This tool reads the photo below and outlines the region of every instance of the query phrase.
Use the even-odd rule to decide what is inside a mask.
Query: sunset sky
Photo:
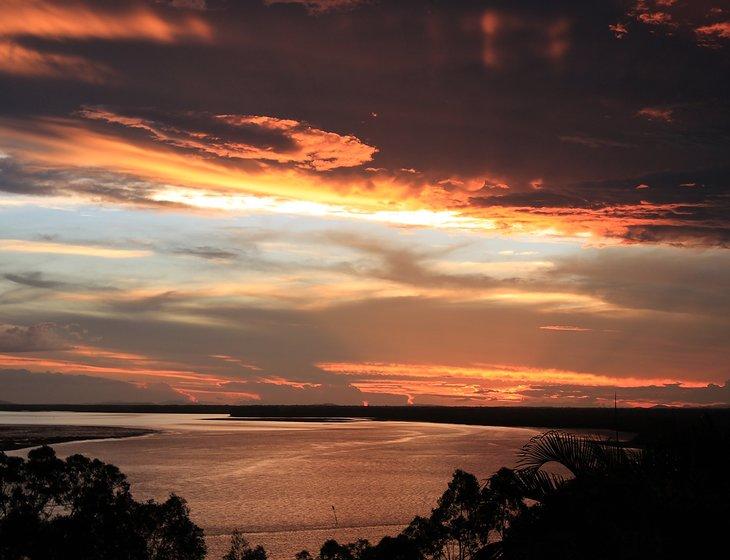
[[[721,0],[390,1],[384,0],[151,0],[144,2],[0,0],[0,402],[102,402],[293,403],[607,406],[617,397],[626,406],[730,405],[730,4]]]

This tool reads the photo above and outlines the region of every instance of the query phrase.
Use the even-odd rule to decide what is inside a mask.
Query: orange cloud
[[[634,392],[649,387],[680,387],[686,389],[704,388],[712,384],[705,382],[690,381],[684,382],[668,379],[621,378],[580,372],[506,365],[477,364],[473,366],[454,366],[430,364],[365,363],[321,363],[317,366],[328,372],[351,376],[357,378],[352,384],[361,390],[371,393],[407,394],[411,403],[422,402],[454,403],[454,399],[464,402],[502,404],[529,403],[532,399],[531,392],[550,393],[553,387],[555,392],[564,393],[569,391],[588,394],[602,388],[623,388]],[[563,393],[561,404],[569,402]]]
[[[54,191],[96,200],[166,207],[242,212],[268,212],[357,219],[408,226],[489,231],[506,234],[589,239],[613,238],[630,242],[670,242],[691,245],[727,243],[714,217],[721,209],[722,201],[709,189],[691,201],[681,202],[683,196],[667,188],[636,191],[636,184],[600,186],[588,185],[559,190],[552,186],[528,190],[483,188],[484,179],[464,178],[459,186],[451,177],[447,186],[420,174],[391,171],[336,173],[335,168],[358,165],[369,159],[377,150],[352,136],[324,131],[293,120],[256,116],[181,114],[162,124],[153,118],[129,117],[96,108],[84,109],[77,118],[0,119],[0,148],[32,174],[34,170],[72,172],[83,178],[97,178],[93,173],[116,174],[111,186],[96,189],[97,181],[64,181],[54,184]]]
[[[645,107],[637,112],[637,116],[639,116],[651,120],[669,122],[673,122],[673,110],[668,108],[650,107]]]
[[[209,40],[212,35],[210,27],[198,16],[186,16],[167,20],[143,5],[120,9],[109,9],[98,5],[75,2],[60,3],[43,0],[4,0],[0,5],[0,72],[19,76],[70,79],[77,79],[93,83],[104,82],[114,77],[115,73],[107,67],[84,57],[40,50],[21,44],[24,38],[41,38],[47,40],[141,40],[165,43],[171,43],[186,40]]]
[[[580,332],[588,332],[593,330],[589,328],[585,328],[571,325],[545,325],[538,328],[542,330],[555,331]]]
[[[190,384],[211,387],[229,380],[217,375],[199,372],[181,363],[162,360],[136,353],[122,352],[97,346],[82,344],[74,344],[55,349],[48,347],[45,352],[28,351],[20,353],[12,351],[0,354],[0,367],[19,367],[34,371],[51,371],[74,374],[85,374],[137,382],[142,381],[154,382],[159,381],[171,382],[183,386]]]
[[[201,116],[199,124],[216,129],[227,125],[229,133],[272,134],[272,140],[286,141],[286,145],[278,149],[269,145],[256,145],[252,142],[230,141],[223,137],[218,129],[212,132],[204,128],[184,130],[174,125],[137,117],[129,117],[99,108],[89,106],[78,113],[84,117],[148,131],[156,140],[170,145],[194,150],[223,158],[250,159],[283,163],[295,163],[298,167],[323,171],[344,167],[358,166],[371,160],[377,149],[362,142],[352,135],[343,135],[318,129],[295,120],[263,116],[243,115],[221,115]]]
[[[201,194],[201,207],[206,208],[206,196],[215,194],[268,196],[328,204],[345,204],[361,210],[381,210],[394,211],[408,208],[408,204],[393,205],[393,201],[405,202],[410,195],[411,185],[401,183],[394,177],[383,177],[342,181],[335,178],[318,178],[297,167],[273,167],[254,161],[253,165],[235,165],[231,158],[206,157],[207,152],[199,154],[177,150],[163,143],[144,144],[110,131],[97,131],[75,119],[40,118],[30,121],[0,119],[3,149],[30,165],[56,169],[76,169],[80,171],[94,169],[130,175],[155,183],[160,192],[170,190],[170,186],[188,187]],[[345,150],[355,145],[350,137],[342,137]],[[341,161],[353,163],[352,155],[342,154]],[[331,152],[321,158],[332,160]],[[188,198],[187,202],[195,204],[194,198]],[[359,154],[362,147],[355,146]]]
[[[701,45],[709,47],[719,47],[721,41],[730,40],[730,21],[724,21],[698,27],[695,31],[699,39]]]
[[[96,63],[79,56],[41,52],[21,45],[12,41],[0,39],[0,72],[8,74],[31,77],[59,77],[68,78],[73,77],[88,82],[96,83],[105,81],[114,75],[113,71],[104,65]]]
[[[359,363],[341,362],[325,362],[316,365],[326,371],[348,375],[401,378],[430,379],[469,382],[487,381],[504,385],[519,383],[563,384],[567,383],[591,386],[643,386],[649,384],[669,384],[678,380],[662,378],[645,378],[615,377],[590,373],[509,365],[477,364],[473,366],[454,366],[439,364],[414,364],[367,362]],[[705,386],[709,381],[687,381],[686,386]]]
[[[170,43],[182,40],[203,40],[211,38],[212,33],[210,27],[198,16],[187,15],[170,19],[166,19],[148,8],[140,5],[115,9],[106,8],[97,4],[86,4],[79,2],[49,2],[45,0],[4,0],[0,6],[0,36],[11,37],[39,37],[56,40],[67,39],[83,40],[94,39],[116,40],[139,39],[157,42]]]

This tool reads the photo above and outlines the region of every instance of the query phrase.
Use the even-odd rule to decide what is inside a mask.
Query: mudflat
[[[150,434],[155,432],[155,430],[136,428],[97,426],[70,426],[48,425],[0,425],[0,451],[4,451],[74,441],[132,437]]]

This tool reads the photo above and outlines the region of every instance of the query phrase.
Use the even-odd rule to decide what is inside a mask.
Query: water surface
[[[342,542],[364,537],[376,542],[382,536],[395,534],[416,515],[429,513],[457,467],[485,478],[502,466],[514,465],[517,450],[538,431],[527,429],[400,422],[299,422],[230,420],[224,415],[176,414],[121,414],[51,412],[33,413],[0,412],[0,424],[53,424],[142,427],[158,429],[162,432],[138,438],[67,443],[54,446],[61,457],[80,452],[118,465],[128,476],[136,499],[164,499],[171,491],[187,498],[193,519],[205,529],[212,560],[221,557],[231,532],[237,528],[245,532],[252,542],[264,544],[273,560],[289,559],[302,548],[316,549],[326,538],[336,538]]]

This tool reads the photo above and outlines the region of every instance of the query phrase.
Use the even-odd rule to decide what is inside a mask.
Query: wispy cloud
[[[53,40],[89,40],[93,39],[114,40],[145,40],[165,43],[169,43],[185,40],[205,40],[211,38],[211,30],[204,20],[192,15],[178,15],[174,17],[165,17],[143,5],[131,5],[116,9],[97,3],[77,1],[59,3],[46,0],[4,0],[0,8],[0,36],[11,37],[40,37]]]
[[[70,244],[57,242],[16,239],[0,239],[0,252],[37,253],[42,253],[62,255],[72,255],[113,259],[119,259],[138,258],[150,256],[152,252],[148,250],[130,249],[124,249],[90,245]]]
[[[593,329],[570,325],[544,325],[539,327],[540,331],[541,330],[564,332],[589,332]]]
[[[0,73],[7,73],[21,76],[38,77],[74,78],[93,83],[105,82],[116,74],[108,67],[80,56],[44,52],[29,48],[13,41],[5,40],[0,35]]]
[[[203,20],[195,16],[165,18],[142,4],[121,9],[112,9],[94,3],[74,2],[61,3],[44,0],[5,0],[0,6],[0,72],[27,77],[73,79],[96,83],[104,82],[117,78],[117,73],[106,65],[83,56],[61,52],[49,45],[39,48],[23,43],[28,39],[41,39],[47,42],[87,41],[92,40],[119,41],[139,40],[163,43],[174,43],[180,41],[208,41],[211,37],[211,29]]]
[[[154,114],[149,118],[119,114],[99,107],[86,107],[78,113],[85,118],[143,130],[162,143],[204,154],[209,154],[224,158],[292,163],[302,168],[323,171],[344,167],[358,166],[371,160],[377,149],[362,142],[352,135],[343,135],[318,129],[296,120],[254,115],[212,115],[189,113],[174,115]]]

